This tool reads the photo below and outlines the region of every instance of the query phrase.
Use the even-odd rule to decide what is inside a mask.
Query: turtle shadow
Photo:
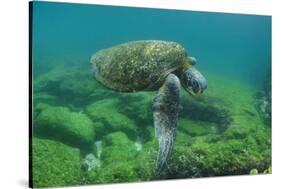
[[[190,119],[190,120],[203,122],[207,123],[206,127],[209,126],[215,127],[216,134],[217,133],[221,133],[226,130],[231,123],[232,121],[231,113],[226,109],[227,104],[222,100],[216,97],[208,96],[201,97],[197,98],[189,97],[184,96],[181,100],[181,105],[182,107],[180,113],[179,112],[179,117],[186,119]]]

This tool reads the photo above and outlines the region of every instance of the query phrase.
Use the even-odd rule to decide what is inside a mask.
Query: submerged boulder
[[[79,112],[73,112],[69,110],[69,109],[65,107],[45,106],[37,116],[34,122],[34,128],[35,134],[42,137],[47,138],[55,139],[74,146],[80,146],[94,142],[95,133],[92,120],[87,116],[83,113]]]
[[[125,133],[118,131],[120,132],[114,132],[107,135],[103,137],[102,144],[102,148],[101,159],[102,163],[101,166],[88,172],[87,175],[87,183],[98,183],[100,184],[109,183],[126,182],[139,181],[140,179],[137,174],[135,166],[136,166],[135,160],[137,153],[137,148],[134,143],[127,137]]]
[[[217,129],[216,128],[216,127],[211,125],[210,123],[201,121],[195,121],[187,119],[179,119],[178,124],[178,129],[183,132],[192,136],[198,136],[210,134],[215,133]]]
[[[134,164],[131,160],[126,162],[111,163],[106,165],[105,165],[100,168],[96,170],[90,171],[87,176],[87,183],[90,184],[104,184],[108,183],[112,184],[113,183],[132,182],[141,181],[141,180],[138,176],[135,171]]]
[[[137,128],[134,122],[125,115],[121,113],[119,113],[118,109],[119,103],[118,99],[105,99],[93,103],[86,107],[86,111],[87,113],[94,122],[103,123],[103,127],[99,127],[97,131],[99,136],[101,136],[106,133],[111,132],[117,131],[121,131],[125,133],[132,138],[136,136]]]
[[[110,133],[103,138],[103,143],[102,141],[103,146],[103,150],[101,154],[101,159],[106,163],[121,162],[125,162],[129,160],[133,160],[135,158],[137,151],[137,149],[133,141],[129,140],[129,139],[125,133],[119,131],[119,132]]]
[[[141,125],[145,125],[153,123],[152,104],[152,100],[154,96],[154,92],[139,92],[135,93],[122,93],[122,95],[120,95],[119,99],[122,104],[122,108],[120,110],[121,113],[126,115],[129,117],[134,119],[137,123]]]
[[[33,81],[34,97],[37,102],[54,102],[61,105],[72,104],[76,106],[82,107],[86,105],[90,100],[104,98],[108,93],[103,86],[98,84],[92,77],[87,67],[79,66],[81,67],[69,66],[57,66],[50,71],[39,76]]]
[[[154,140],[152,140],[143,144],[142,148],[137,155],[134,162],[135,164],[135,169],[138,176],[141,180],[147,181],[152,180],[156,180],[160,178],[157,178],[155,169],[157,156],[158,150],[158,142],[155,138]]]
[[[80,171],[80,153],[79,149],[72,148],[59,142],[52,141],[52,140],[33,138],[32,141],[32,183],[34,188],[43,187],[55,187],[62,186],[79,185],[80,183],[81,172]]]

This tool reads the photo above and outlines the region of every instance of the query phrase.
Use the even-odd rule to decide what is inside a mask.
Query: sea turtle
[[[159,175],[165,164],[170,158],[176,135],[176,126],[179,109],[179,92],[181,86],[193,96],[198,96],[207,88],[207,82],[200,72],[195,69],[196,59],[188,56],[186,51],[180,44],[171,41],[149,40],[135,41],[125,43],[109,48],[101,50],[94,54],[91,58],[92,68],[95,79],[108,88],[116,91],[123,92],[152,91],[159,90],[153,101],[153,113],[155,132],[156,137],[159,143],[156,165],[156,173]]]

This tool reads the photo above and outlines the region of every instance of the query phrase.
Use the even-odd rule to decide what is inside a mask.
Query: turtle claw
[[[178,78],[174,74],[170,74],[167,78],[163,86],[159,90],[157,95],[154,99],[153,106],[153,112],[155,132],[159,145],[157,160],[156,165],[156,172],[158,176],[163,169],[165,164],[170,159],[174,144],[176,136],[176,124],[178,116],[179,108],[179,95],[180,83]]]

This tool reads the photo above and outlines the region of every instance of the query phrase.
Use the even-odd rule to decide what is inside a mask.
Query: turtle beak
[[[182,85],[186,91],[188,91],[191,95],[196,96],[198,96],[202,94],[207,87],[207,82],[203,75],[196,69],[196,68],[192,67],[184,71],[181,79],[182,83]]]

